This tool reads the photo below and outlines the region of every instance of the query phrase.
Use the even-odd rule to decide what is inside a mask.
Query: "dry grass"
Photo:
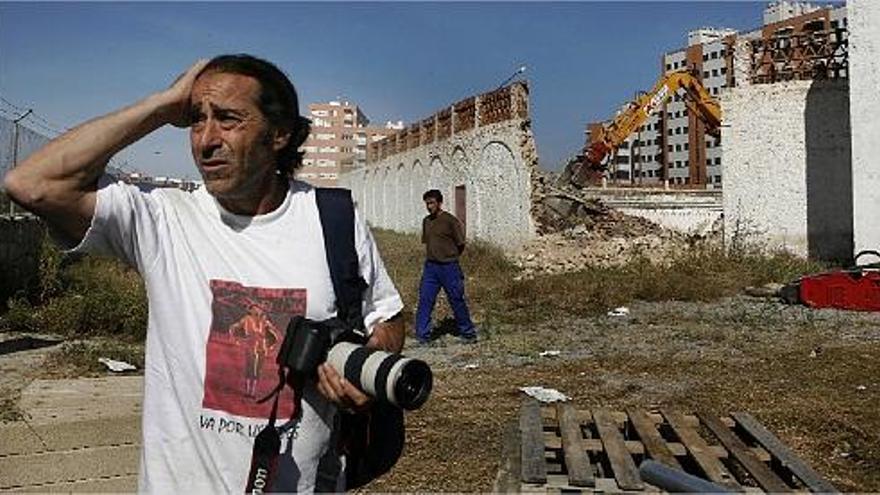
[[[809,464],[843,491],[880,491],[880,380],[876,379],[880,357],[879,319],[845,312],[822,312],[746,298],[727,298],[747,286],[789,281],[802,274],[822,270],[823,266],[782,255],[763,255],[751,252],[728,254],[706,247],[698,247],[661,265],[642,261],[620,268],[585,267],[580,272],[515,280],[517,271],[491,251],[469,250],[463,261],[469,297],[478,324],[491,324],[490,338],[473,347],[450,345],[404,351],[429,361],[436,372],[435,393],[423,409],[408,415],[408,451],[391,473],[370,485],[366,491],[404,491],[489,492],[500,464],[503,433],[516,418],[522,396],[517,387],[535,384],[556,388],[571,396],[577,408],[649,408],[659,405],[684,412],[727,413],[746,410],[757,418]],[[410,308],[415,302],[422,250],[414,237],[386,232],[376,232],[384,257]],[[603,315],[609,308],[625,304],[634,310],[631,318],[613,319]],[[536,357],[538,351],[561,348],[564,355],[555,361]],[[464,364],[477,364],[477,369],[465,369]]]
[[[707,411],[719,414],[739,410],[751,412],[820,473],[844,490],[880,491],[880,382],[877,364],[880,360],[880,319],[868,319],[841,312],[820,312],[739,298],[716,300],[740,291],[744,286],[786,281],[821,267],[785,256],[766,256],[743,252],[729,255],[701,246],[661,265],[642,261],[618,269],[586,267],[579,272],[517,280],[518,270],[494,248],[478,244],[470,246],[463,260],[470,306],[485,338],[475,346],[446,345],[443,339],[436,348],[406,348],[405,353],[427,360],[435,370],[435,391],[425,407],[407,416],[408,450],[392,472],[370,485],[366,491],[489,491],[500,463],[503,432],[516,417],[521,395],[517,386],[540,385],[556,388],[571,396],[579,409],[599,406],[617,409],[661,405],[686,412]],[[65,289],[86,298],[91,291],[101,296],[107,314],[95,314],[105,335],[121,335],[138,322],[142,289],[129,271],[97,261],[61,270],[66,284],[48,300],[72,297]],[[410,313],[415,307],[424,249],[415,236],[375,231],[385,261]],[[65,346],[47,367],[66,377],[95,373],[99,355],[141,364],[142,348],[109,340]],[[603,315],[610,308],[624,303],[633,309],[631,318],[615,319]],[[82,320],[81,308],[58,316],[75,328]],[[554,360],[536,357],[538,352],[549,349],[563,349],[563,356]],[[440,302],[435,316],[449,316],[445,303]],[[127,312],[116,312],[119,301],[128,302]],[[21,307],[18,315],[24,322],[27,308]],[[121,289],[100,291],[100,284]],[[0,411],[15,412],[0,402]],[[464,364],[477,364],[477,369],[465,369]]]
[[[708,301],[738,293],[747,286],[757,286],[772,282],[786,283],[803,274],[820,271],[824,266],[782,253],[764,254],[751,250],[729,253],[711,245],[697,245],[661,263],[653,263],[645,257],[623,267],[606,267],[584,266],[581,270],[569,273],[540,275],[526,279],[518,279],[519,271],[498,249],[485,244],[473,243],[462,258],[469,307],[481,323],[534,323],[565,315],[588,316],[602,313],[609,309],[635,300],[658,301],[672,300],[689,301]],[[417,236],[375,229],[375,235],[390,275],[397,285],[407,307],[413,312],[417,302],[419,280],[425,251]],[[450,314],[446,305],[441,303],[437,315],[442,319]]]
[[[78,341],[62,344],[61,347],[48,356],[41,370],[36,377],[46,379],[64,379],[72,377],[106,376],[108,372],[106,366],[98,361],[98,358],[107,358],[132,364],[136,366],[138,370],[143,370],[144,364],[144,345],[137,343],[128,343],[116,340],[109,340],[105,338],[99,338],[86,341]]]
[[[115,336],[127,341],[142,341],[146,335],[147,312],[146,296],[142,279],[136,271],[116,260],[92,256],[63,260],[55,248],[45,249],[41,258],[41,287],[38,295],[31,298],[20,297],[10,301],[8,310],[0,320],[0,331],[45,333],[68,337]]]
[[[18,404],[20,397],[20,391],[4,391],[4,396],[0,398],[0,423],[18,421],[24,419],[24,416]]]
[[[437,372],[434,396],[423,409],[408,416],[408,451],[394,470],[368,488],[372,491],[442,491],[489,492],[501,460],[501,445],[505,429],[515,420],[522,396],[517,387],[539,385],[558,389],[570,396],[576,407],[584,409],[599,407],[614,409],[663,407],[684,412],[706,412],[720,415],[742,410],[752,414],[818,472],[844,491],[880,491],[880,417],[875,406],[880,398],[880,380],[876,379],[880,343],[866,344],[857,340],[842,341],[827,331],[809,327],[730,329],[723,339],[709,327],[688,321],[670,323],[665,328],[634,322],[616,327],[612,336],[599,336],[610,329],[594,318],[573,321],[552,330],[557,334],[581,334],[584,347],[593,349],[592,356],[578,358],[572,347],[558,346],[571,354],[555,360],[537,358],[521,366],[502,362],[481,364],[478,369],[464,370],[460,362],[433,366]],[[481,343],[466,361],[480,363],[480,356],[497,355],[503,340]],[[454,347],[428,349],[426,359],[445,361],[435,354],[457,352]],[[645,351],[632,352],[646,331],[655,333]],[[548,332],[537,332],[549,347]],[[810,358],[811,350],[822,349],[816,358]]]
[[[499,297],[509,286],[518,271],[514,265],[506,259],[498,248],[481,242],[475,242],[468,245],[462,261],[462,266],[466,279],[466,288],[469,305],[475,319],[483,322],[497,319],[507,311],[507,305]],[[409,321],[413,321],[413,316],[418,300],[418,289],[425,256],[425,249],[417,236],[378,229],[374,229],[374,233],[389,274],[400,292],[405,305]],[[451,316],[451,312],[446,304],[439,298],[435,314],[436,319],[441,319]]]

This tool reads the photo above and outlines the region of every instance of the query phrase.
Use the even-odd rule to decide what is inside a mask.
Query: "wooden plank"
[[[628,413],[629,418],[639,437],[649,457],[672,468],[681,469],[680,465],[655,426],[654,422],[644,410],[630,410]]]
[[[595,482],[592,470],[583,441],[582,431],[574,409],[570,404],[560,402],[557,406],[557,413],[567,471],[570,485],[578,487],[595,487]]]
[[[790,492],[791,488],[765,464],[759,460],[743,441],[736,437],[731,430],[716,417],[706,414],[700,414],[699,418],[728,450],[733,457],[740,463],[763,489],[771,493]]]
[[[549,450],[562,450],[562,441],[560,437],[552,433],[545,432],[545,448]],[[640,441],[634,440],[626,440],[624,443],[630,454],[638,456],[647,454],[644,446]],[[689,455],[684,445],[678,442],[666,442],[665,444],[675,458],[682,457]],[[604,448],[600,439],[586,438],[583,440],[585,449],[589,452],[602,452]],[[753,453],[761,462],[768,462],[772,459],[770,455],[763,447],[757,446],[749,448]],[[720,445],[710,445],[709,450],[714,456],[723,459],[728,457],[728,452],[724,446]]]
[[[745,430],[775,458],[813,492],[829,492],[838,493],[835,487],[829,482],[821,477],[796,455],[775,436],[767,430],[750,414],[743,412],[731,414],[737,424]]]
[[[594,410],[593,417],[598,431],[619,487],[624,490],[640,490],[644,487],[632,458],[624,443],[624,439],[618,428],[618,424],[610,412],[603,410]]]
[[[596,492],[604,494],[623,493],[614,478],[598,478],[596,481]]]
[[[713,455],[710,447],[697,431],[686,424],[683,416],[679,413],[671,411],[663,411],[664,416],[692,457],[700,467],[709,480],[730,487],[739,487],[738,483],[721,463],[718,458]]]
[[[521,466],[520,451],[520,432],[517,422],[511,421],[505,429],[502,447],[502,462],[493,485],[493,493],[518,493],[521,491],[520,484]]]
[[[547,476],[545,461],[541,413],[538,402],[533,399],[528,398],[523,400],[520,413],[521,462],[521,480],[526,483],[537,483],[542,484],[546,482]]]

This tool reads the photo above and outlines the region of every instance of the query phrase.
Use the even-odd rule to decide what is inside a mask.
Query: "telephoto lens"
[[[419,408],[426,402],[432,389],[433,377],[429,366],[423,361],[347,342],[341,342],[334,345],[329,352],[327,362],[338,372],[365,393],[381,401],[385,401],[403,409],[412,410]]]

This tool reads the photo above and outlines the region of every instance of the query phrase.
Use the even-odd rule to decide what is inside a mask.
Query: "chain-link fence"
[[[0,116],[0,178],[18,163],[48,142],[50,138],[18,123]],[[7,197],[4,191],[0,185],[0,215],[14,215],[23,213],[21,209],[16,207]]]

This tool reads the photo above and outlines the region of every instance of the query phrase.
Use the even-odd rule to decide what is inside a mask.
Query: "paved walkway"
[[[36,380],[22,391],[20,406],[26,417],[26,421],[0,424],[0,492],[130,492],[136,489],[141,436],[140,423],[143,378],[139,376],[62,380]]]

